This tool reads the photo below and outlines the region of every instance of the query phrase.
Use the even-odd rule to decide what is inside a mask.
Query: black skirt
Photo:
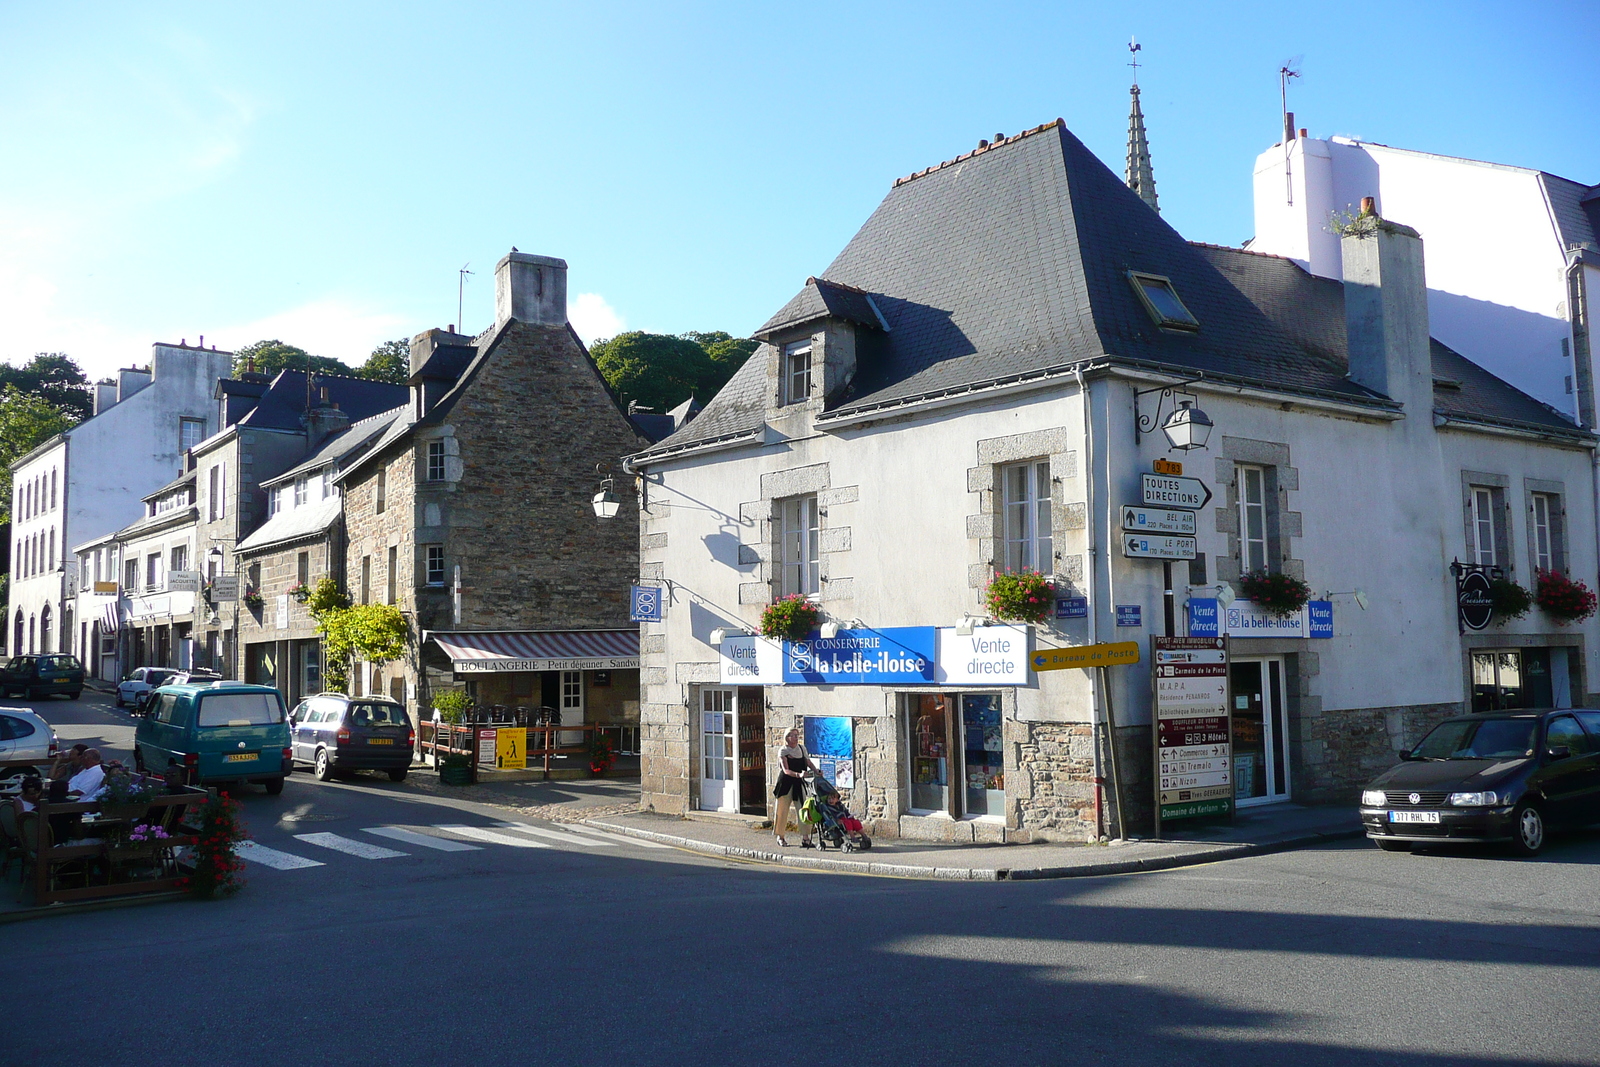
[[[777,797],[792,796],[796,801],[804,799],[804,778],[780,773],[778,781],[775,786],[773,795]]]

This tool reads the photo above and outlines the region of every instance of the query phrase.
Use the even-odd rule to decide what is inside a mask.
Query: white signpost
[[[1121,527],[1128,532],[1158,534],[1195,535],[1197,531],[1196,512],[1188,510],[1123,506]]]
[[[1205,507],[1212,497],[1210,490],[1203,482],[1196,478],[1180,477],[1149,473],[1141,475],[1141,495],[1143,505],[1195,510]]]
[[[1162,535],[1147,536],[1125,532],[1121,538],[1125,557],[1169,560],[1194,560],[1197,556],[1197,540],[1193,537]]]

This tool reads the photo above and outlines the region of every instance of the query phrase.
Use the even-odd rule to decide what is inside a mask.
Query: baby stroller
[[[871,839],[862,832],[862,824],[845,806],[837,788],[824,777],[817,775],[810,780],[818,821],[815,833],[819,849],[824,850],[831,848],[848,852],[869,850],[872,846]]]

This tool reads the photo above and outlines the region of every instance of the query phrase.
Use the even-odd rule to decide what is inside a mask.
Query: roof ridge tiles
[[[1008,137],[999,138],[992,142],[981,139],[977,148],[952,159],[928,167],[897,179],[892,183],[895,188],[952,165],[960,163],[987,152],[1016,142],[1059,126],[1064,128],[1064,119],[1059,118]]]
[[[1292,258],[1278,254],[1262,252],[1235,246],[1224,245],[1208,242],[1190,240],[1188,242],[1191,246],[1216,249],[1229,252],[1291,262],[1295,262]]]

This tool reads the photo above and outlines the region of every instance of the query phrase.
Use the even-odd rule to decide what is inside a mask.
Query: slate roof
[[[284,511],[280,511],[238,544],[236,551],[242,555],[301,538],[321,534],[329,528],[339,519],[343,501],[338,495]]]
[[[1559,239],[1564,250],[1586,245],[1592,249],[1600,250],[1600,186],[1592,187],[1540,171],[1539,178],[1550,206]]]
[[[299,475],[351,457],[375,440],[403,416],[408,405],[401,404],[392,409],[353,424],[344,431],[330,438],[310,457],[281,474],[262,482],[262,487],[272,487],[292,480]]]
[[[1304,347],[1310,357],[1347,369],[1348,355],[1342,281],[1312,275],[1296,263],[1284,257],[1198,243],[1194,247],[1265,314]],[[1437,339],[1431,339],[1432,368],[1435,379],[1435,409],[1462,419],[1516,424],[1538,429],[1586,436],[1567,417],[1478,366]]]
[[[286,369],[280,372],[252,410],[240,419],[238,425],[251,428],[302,431],[304,427],[301,420],[306,408],[306,372]],[[355,422],[391,409],[407,401],[409,392],[406,386],[360,378],[316,373],[313,386],[328,389],[329,397]]]
[[[890,329],[858,354],[858,371],[846,395],[829,397],[830,409],[817,424],[880,407],[1047,372],[1061,372],[1087,359],[1197,373],[1280,391],[1393,409],[1395,403],[1347,379],[1343,340],[1342,289],[1319,294],[1340,309],[1315,329],[1297,324],[1291,311],[1299,282],[1288,275],[1261,278],[1252,297],[1236,286],[1237,264],[1225,261],[1184,240],[1057,120],[900,179],[832,264],[756,333],[819,313],[830,287],[869,295]],[[698,445],[753,437],[761,432],[768,407],[772,348],[763,344],[697,418],[640,457]],[[1464,383],[1447,407],[1556,429],[1561,417],[1438,345],[1446,377]],[[1129,279],[1130,270],[1165,276],[1201,325],[1195,332],[1164,331],[1154,324]]]
[[[883,329],[884,322],[870,295],[862,290],[809,276],[802,290],[751,336],[764,340],[783,329],[828,317],[840,319],[875,329]]]

